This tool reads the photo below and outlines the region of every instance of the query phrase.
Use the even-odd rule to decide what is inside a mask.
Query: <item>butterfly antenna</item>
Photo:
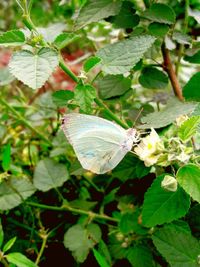
[[[143,108],[141,108],[141,109],[138,113],[135,119],[134,124],[135,125],[139,118],[143,110]]]

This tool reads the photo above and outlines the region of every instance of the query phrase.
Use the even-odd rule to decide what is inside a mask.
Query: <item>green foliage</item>
[[[109,266],[105,258],[95,249],[93,249],[93,252],[96,259],[99,264],[100,267],[109,267]]]
[[[8,144],[4,146],[3,151],[3,155],[2,166],[4,170],[4,171],[8,171],[10,167],[11,157],[11,148],[10,144]]]
[[[149,29],[149,33],[157,37],[162,37],[166,35],[169,30],[169,26],[168,25],[155,22],[151,22],[153,23],[149,24],[148,31]]]
[[[150,251],[146,246],[141,245],[137,245],[129,249],[128,255],[127,257],[129,261],[132,265],[132,266],[139,267],[149,267],[153,266],[153,259],[152,255]]]
[[[11,73],[10,73],[8,68],[7,67],[5,68],[0,69],[0,86],[4,86],[9,84],[15,79]]]
[[[199,82],[200,84],[200,72],[196,72],[198,73],[194,74],[184,87],[183,90],[183,94],[186,99],[189,100],[199,101],[200,99]]]
[[[198,127],[200,123],[200,116],[194,116],[190,118],[189,119],[182,123],[179,129],[179,136],[183,142],[186,142],[190,140],[196,133],[198,129]]]
[[[92,109],[92,106],[91,106],[96,96],[96,91],[94,87],[88,84],[84,85],[78,84],[80,85],[77,85],[74,91],[74,98],[79,106],[80,106],[81,110],[86,113],[91,113]]]
[[[15,253],[11,253],[6,256],[6,258],[10,264],[11,263],[14,264],[18,267],[37,267],[37,265],[27,258],[27,257],[20,253],[16,252]]]
[[[155,89],[165,89],[168,84],[168,78],[165,73],[155,68],[151,67],[148,67],[143,69],[141,74],[139,78],[139,81],[142,86],[146,88]]]
[[[0,35],[0,46],[20,46],[24,44],[25,44],[25,36],[23,32],[19,30],[11,30],[13,31],[9,31],[4,33]]]
[[[64,48],[75,41],[79,38],[79,36],[73,33],[61,33],[61,34],[57,36],[53,43],[56,47],[60,50]]]
[[[85,72],[88,72],[97,65],[98,65],[98,63],[102,60],[99,58],[94,56],[92,57],[91,57],[84,62],[84,66],[83,67]]]
[[[65,107],[67,105],[68,101],[73,99],[74,97],[74,92],[65,90],[61,90],[54,92],[52,95],[52,99],[54,104],[59,107]]]

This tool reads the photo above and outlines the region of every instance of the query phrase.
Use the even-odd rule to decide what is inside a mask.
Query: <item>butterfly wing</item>
[[[115,167],[123,158],[126,154],[131,148],[133,142],[131,139],[131,144],[130,149],[122,145],[125,141],[126,143],[128,139],[127,131],[118,125],[110,121],[94,116],[79,114],[75,113],[71,113],[64,116],[63,121],[62,128],[66,136],[73,147],[78,159],[83,167],[84,168],[98,174],[107,172]]]

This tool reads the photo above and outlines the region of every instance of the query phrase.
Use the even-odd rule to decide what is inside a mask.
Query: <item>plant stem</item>
[[[11,106],[1,97],[0,98],[0,103],[3,105],[12,113],[20,120],[22,124],[28,128],[40,138],[44,141],[50,146],[52,146],[51,142],[41,133],[35,128],[23,117]]]
[[[59,65],[61,68],[71,79],[77,83],[79,82],[79,78],[67,67],[63,59],[60,57]]]
[[[42,244],[36,260],[35,263],[37,266],[39,264],[40,260],[45,249],[48,238],[48,234],[44,234],[39,236],[42,238]]]
[[[164,62],[163,63],[163,68],[167,73],[169,77],[174,93],[179,99],[179,100],[183,101],[182,89],[181,88],[175,72],[173,65],[171,61],[169,50],[166,48],[164,43],[163,43],[161,48]]]
[[[9,267],[9,265],[7,261],[6,262],[5,258],[2,258],[1,261],[5,267]]]
[[[83,215],[86,215],[94,219],[101,219],[114,222],[118,222],[118,219],[114,218],[111,217],[104,214],[100,214],[89,211],[82,210],[77,208],[73,208],[67,205],[64,205],[60,207],[53,206],[40,204],[38,203],[30,202],[26,202],[26,204],[37,207],[43,209],[58,211],[68,211]]]

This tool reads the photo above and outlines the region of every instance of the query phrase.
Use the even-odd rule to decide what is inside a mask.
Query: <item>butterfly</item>
[[[132,128],[125,130],[120,126],[108,120],[95,116],[76,113],[65,114],[62,120],[62,125],[61,127],[70,144],[72,145],[77,157],[81,164],[83,168],[97,174],[102,174],[107,172],[115,168],[128,152],[131,151],[133,144],[134,143],[138,142],[138,134],[136,129]]]

